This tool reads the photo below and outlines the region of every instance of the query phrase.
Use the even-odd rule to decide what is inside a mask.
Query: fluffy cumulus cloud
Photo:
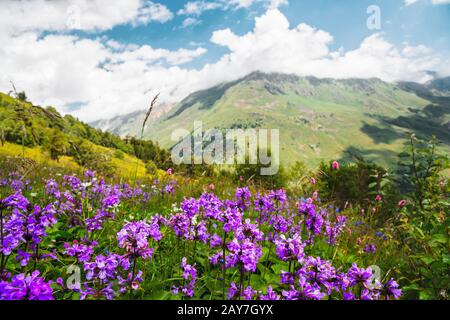
[[[407,79],[419,81],[424,81],[424,70],[432,69],[437,66],[438,61],[425,46],[407,46],[400,50],[385,40],[381,34],[375,34],[363,40],[359,48],[346,52],[342,50],[334,52],[330,51],[329,47],[333,40],[332,35],[325,31],[316,29],[303,23],[291,29],[285,16],[279,10],[269,10],[266,14],[257,18],[254,30],[242,36],[235,35],[230,29],[215,31],[210,41],[227,48],[231,51],[219,61],[219,65],[227,66],[227,71],[244,73],[256,70],[268,72],[278,72],[295,73],[301,75],[314,75],[320,77],[336,77],[340,78],[357,77],[378,77],[388,81]]]
[[[359,47],[353,50],[329,50],[334,37],[329,33],[305,24],[291,26],[285,16],[277,9],[268,9],[266,13],[256,18],[253,30],[243,35],[238,35],[229,29],[216,30],[209,41],[230,51],[216,62],[207,64],[199,69],[190,69],[184,64],[207,53],[205,48],[199,47],[171,50],[155,48],[150,45],[127,45],[102,37],[84,38],[66,33],[41,34],[36,26],[43,29],[42,20],[35,23],[22,22],[14,28],[0,29],[1,36],[6,38],[8,45],[0,47],[0,91],[9,91],[11,79],[20,90],[24,89],[33,102],[45,105],[55,105],[63,112],[69,110],[85,121],[107,118],[144,108],[154,94],[161,91],[161,101],[177,102],[193,91],[206,88],[222,82],[236,79],[255,71],[294,73],[300,75],[314,75],[320,77],[378,77],[388,81],[404,80],[427,81],[425,70],[434,70],[443,63],[426,46],[413,46],[406,44],[400,48],[388,43],[381,34],[375,34],[363,40]],[[101,19],[89,18],[90,23],[85,25],[86,29],[109,28],[115,24],[131,23],[144,12],[153,17],[158,16],[144,8],[141,2],[136,1],[135,14],[127,14],[124,9],[108,22]],[[59,22],[49,19],[46,29],[57,28]],[[11,5],[6,8],[1,10],[13,10]],[[53,10],[57,7],[50,7],[44,10]]]
[[[182,48],[174,51],[154,48],[148,45],[138,46],[124,46],[117,42],[100,39],[83,39],[68,35],[49,35],[41,38],[37,33],[29,32],[17,37],[9,38],[8,45],[0,48],[0,68],[2,72],[0,79],[0,90],[9,91],[11,79],[19,88],[26,88],[27,93],[33,101],[46,105],[66,106],[76,104],[85,104],[79,112],[83,119],[90,120],[100,117],[108,117],[118,113],[136,110],[145,105],[143,92],[154,94],[157,89],[163,92],[168,101],[179,82],[188,80],[180,78],[180,74],[187,71],[180,70],[178,66],[204,54],[206,50],[200,47],[191,50]]]

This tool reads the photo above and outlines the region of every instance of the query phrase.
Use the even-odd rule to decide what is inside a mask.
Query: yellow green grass
[[[23,147],[17,144],[6,142],[2,147],[0,144],[0,156],[19,157],[27,158],[37,162],[43,164],[53,167],[59,167],[75,171],[83,169],[72,157],[66,156],[59,157],[59,161],[51,159],[49,155],[38,146],[30,148],[31,147]],[[146,172],[145,163],[141,160],[129,155],[125,154],[120,158],[115,157],[112,149],[102,147],[93,145],[93,151],[111,154],[110,163],[114,168],[117,175],[128,178],[135,178],[133,177],[141,178],[146,176]]]

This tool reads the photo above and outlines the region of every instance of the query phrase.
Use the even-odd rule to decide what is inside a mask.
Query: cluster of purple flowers
[[[50,227],[56,223],[56,211],[52,205],[48,205],[42,209],[38,206],[32,205],[21,193],[16,193],[4,199],[0,205],[2,208],[2,238],[0,244],[0,250],[2,254],[7,256],[11,255],[13,251],[17,249],[17,254],[16,259],[22,266],[26,266],[33,257],[35,260],[49,258],[54,258],[54,254],[45,254],[39,255],[37,251],[38,246],[46,235],[46,229]],[[6,210],[9,210],[9,214],[6,215]],[[25,249],[20,249],[21,245]]]
[[[173,286],[172,288],[172,292],[175,296],[176,295],[181,292],[184,295],[191,298],[194,296],[195,292],[195,286],[197,278],[197,270],[194,265],[187,264],[187,259],[185,256],[182,260],[180,267],[181,267],[183,273],[182,276],[184,280],[184,282],[188,281],[188,283],[182,286],[176,287],[178,286]]]
[[[157,241],[161,240],[162,236],[161,232],[160,232],[158,223],[154,222],[149,224],[145,220],[141,221],[127,223],[117,234],[118,246],[125,249],[127,253],[124,257],[126,260],[130,259],[135,259],[139,257],[143,258],[144,260],[148,259],[152,259],[154,249],[150,247],[149,242],[150,237]]]
[[[341,236],[346,230],[347,218],[335,211],[321,209],[317,194],[310,199],[301,199],[294,207],[283,189],[253,195],[248,187],[238,188],[233,199],[222,200],[213,193],[211,187],[198,198],[186,198],[166,217],[156,214],[139,221],[126,222],[117,228],[129,203],[145,210],[150,199],[157,195],[165,197],[173,192],[176,184],[172,179],[166,186],[157,181],[151,186],[132,187],[126,184],[108,185],[89,170],[82,179],[74,175],[62,177],[62,182],[47,180],[45,187],[45,204],[35,205],[23,194],[32,187],[29,182],[14,177],[2,182],[2,188],[8,187],[13,193],[0,201],[1,231],[0,252],[2,256],[0,275],[0,299],[53,299],[52,282],[40,277],[38,262],[48,258],[62,260],[68,264],[82,264],[85,280],[77,291],[81,299],[96,298],[113,299],[119,295],[139,289],[144,280],[143,263],[156,263],[153,257],[157,247],[168,245],[162,240],[175,238],[185,242],[184,250],[193,249],[192,259],[196,259],[197,250],[208,251],[204,270],[212,270],[222,277],[224,294],[228,287],[228,298],[274,300],[321,299],[332,296],[347,299],[398,299],[403,293],[393,278],[384,283],[375,279],[370,268],[361,268],[354,264],[345,272],[319,257],[310,256],[316,243],[335,250]],[[266,263],[264,270],[276,270],[271,267],[276,257],[286,271],[280,271],[280,284],[269,286],[265,292],[255,290],[251,285],[252,274],[259,272],[257,264]],[[189,264],[185,256],[181,262],[183,283],[172,287],[172,293],[194,298],[198,278],[196,260]],[[46,236],[61,226],[72,228],[72,232],[57,236],[63,247],[51,252],[38,247],[55,247]],[[109,250],[102,248],[101,232],[107,232],[115,227],[117,246],[110,241]],[[5,256],[13,256],[21,268],[20,274],[10,276],[6,267]],[[376,253],[376,246],[372,243],[363,248],[365,253]],[[241,278],[238,285],[233,281],[237,273]],[[59,278],[56,283],[66,290]],[[250,279],[248,285],[244,286],[244,278]]]
[[[88,244],[79,243],[78,240],[74,240],[72,244],[65,243],[64,246],[65,249],[64,254],[69,255],[67,256],[75,257],[77,263],[89,261],[94,252],[94,248],[97,244],[97,242],[87,243]]]
[[[286,236],[282,235],[277,239],[274,242],[276,246],[276,252],[278,256],[281,260],[286,261],[292,260],[300,262],[303,260],[305,243],[302,242],[300,235],[296,233],[290,238],[286,238]]]
[[[104,180],[96,178],[95,172],[87,171],[82,179],[74,175],[63,176],[60,183],[53,179],[46,180],[44,189],[45,195],[43,199],[47,202],[43,205],[34,205],[31,200],[36,194],[26,197],[24,193],[32,190],[31,184],[19,175],[10,174],[9,179],[2,179],[0,188],[11,190],[12,194],[0,200],[1,226],[1,236],[0,247],[1,259],[0,274],[2,293],[2,299],[15,298],[10,294],[12,286],[19,287],[19,280],[25,279],[23,283],[38,286],[46,282],[34,273],[30,276],[26,276],[27,273],[11,276],[7,269],[7,262],[11,263],[10,255],[20,264],[20,270],[29,270],[29,262],[33,260],[35,269],[38,262],[48,258],[57,259],[58,253],[63,259],[74,258],[73,263],[81,263],[87,280],[81,288],[74,290],[79,292],[82,299],[90,296],[112,298],[116,296],[115,287],[123,292],[123,287],[129,283],[134,290],[137,282],[142,282],[141,271],[131,273],[127,271],[132,261],[138,256],[144,259],[151,258],[154,249],[149,247],[147,237],[158,241],[163,237],[158,227],[164,219],[157,215],[152,218],[150,222],[144,221],[126,224],[117,236],[118,246],[127,252],[123,255],[105,252],[95,256],[98,243],[87,238],[94,238],[93,233],[104,228],[105,222],[115,219],[122,202],[128,201],[145,207],[153,196],[170,194],[175,191],[176,183],[173,179],[167,184],[159,182],[153,185],[133,188],[126,184],[108,185]],[[89,233],[81,241],[73,240],[69,243],[64,243],[60,253],[56,248],[51,251],[46,247],[55,248],[47,239],[47,233],[57,222],[64,227],[75,228],[84,228]],[[35,297],[28,295],[24,298],[34,299]],[[63,288],[60,277],[57,282]],[[45,297],[45,292],[39,296]]]
[[[53,291],[51,287],[51,281],[46,282],[43,278],[39,276],[40,272],[36,270],[30,274],[32,275],[19,274],[12,277],[10,281],[0,281],[0,300],[54,300]]]
[[[252,288],[251,286],[247,286],[246,288],[241,288],[234,282],[232,282],[230,287],[228,291],[228,295],[227,296],[229,300],[235,299],[237,297],[241,297],[245,299],[246,300],[252,300],[257,295],[257,291]]]

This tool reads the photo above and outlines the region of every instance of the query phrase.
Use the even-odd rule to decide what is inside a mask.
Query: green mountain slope
[[[52,107],[45,108],[36,106],[29,102],[20,100],[0,92],[0,156],[19,156],[29,158],[33,160],[75,169],[83,167],[101,171],[106,174],[117,173],[126,176],[145,175],[145,162],[152,160],[160,167],[169,166],[169,153],[150,141],[141,141],[137,139],[124,140],[118,136],[94,128],[69,115],[62,116]]]
[[[321,160],[346,159],[353,157],[363,157],[368,160],[374,160],[383,165],[393,165],[397,155],[402,150],[407,132],[415,132],[420,136],[425,138],[434,134],[442,140],[447,150],[450,144],[450,99],[445,94],[446,80],[424,85],[408,83],[392,84],[376,79],[356,79],[338,80],[280,74],[267,74],[255,72],[242,79],[191,94],[167,115],[153,121],[145,133],[146,137],[160,142],[162,146],[170,148],[174,143],[171,139],[171,134],[175,129],[182,128],[192,131],[194,121],[203,121],[203,129],[216,128],[256,128],[279,129],[282,161],[290,163],[299,159],[311,166],[317,165]],[[139,127],[134,123],[128,123],[127,127]],[[127,134],[137,134],[132,130],[128,130]]]

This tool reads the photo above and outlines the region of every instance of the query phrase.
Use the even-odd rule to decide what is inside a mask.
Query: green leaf
[[[432,241],[435,242],[443,244],[446,244],[447,242],[446,235],[442,234],[434,234],[432,237]]]

